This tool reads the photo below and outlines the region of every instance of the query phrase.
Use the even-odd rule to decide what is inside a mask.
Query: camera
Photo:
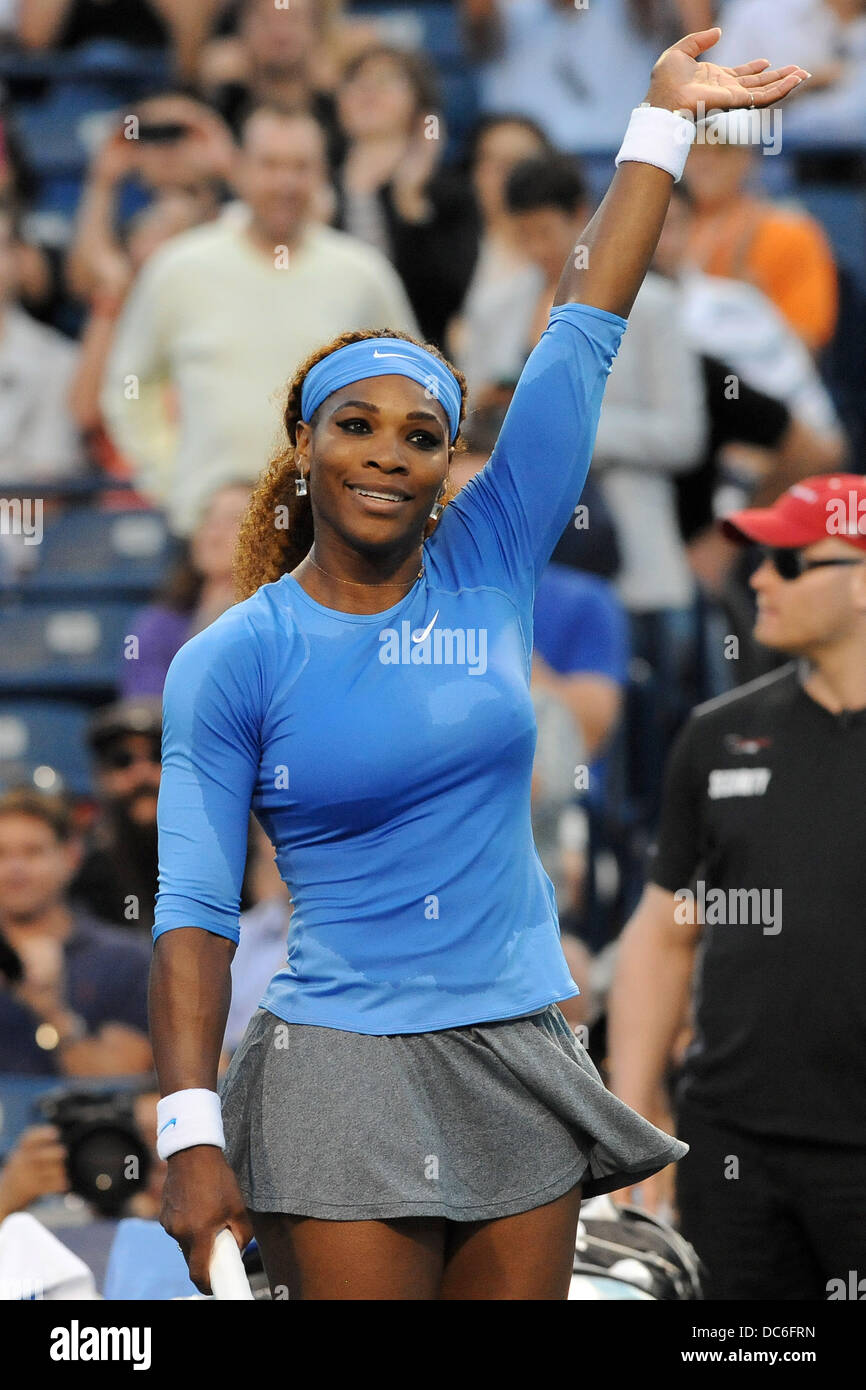
[[[137,1127],[134,1112],[135,1093],[124,1090],[101,1092],[65,1089],[51,1092],[41,1098],[39,1108],[45,1120],[59,1128],[61,1141],[67,1149],[67,1168],[71,1189],[90,1203],[105,1217],[117,1217],[129,1197],[146,1184],[152,1165],[151,1154]]]
[[[155,145],[161,145],[174,144],[187,137],[190,133],[190,127],[182,122],[141,122],[138,131],[139,142]]]

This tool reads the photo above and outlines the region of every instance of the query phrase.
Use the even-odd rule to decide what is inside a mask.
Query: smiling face
[[[447,416],[441,404],[419,383],[399,375],[388,375],[352,382],[328,396],[314,415],[314,423],[300,422],[297,428],[296,464],[309,477],[310,497],[317,540],[327,533],[340,539],[350,549],[372,553],[402,552],[420,543],[428,516],[445,480],[451,453]]]
[[[418,110],[418,98],[406,69],[394,58],[378,53],[359,64],[353,73],[345,79],[338,94],[338,108],[341,125],[350,139],[361,139],[394,134],[400,132],[408,134]]]
[[[290,239],[311,214],[317,192],[321,189],[326,167],[324,135],[317,121],[307,114],[284,115],[270,110],[260,110],[252,114],[244,126],[241,149],[237,158],[234,180],[238,193],[251,210],[253,221],[265,243],[276,245]]]
[[[27,814],[10,813],[0,816],[0,916],[13,921],[22,921],[41,914],[60,901],[64,890],[81,860],[80,846],[74,841],[63,842],[47,822]]]
[[[815,659],[822,649],[849,641],[866,623],[866,564],[830,566],[809,570],[794,580],[786,581],[779,575],[769,559],[765,559],[751,577],[750,583],[757,596],[757,616],[753,635],[762,645],[794,655]],[[803,556],[809,560],[866,560],[863,552],[841,540],[828,539],[803,548]]]

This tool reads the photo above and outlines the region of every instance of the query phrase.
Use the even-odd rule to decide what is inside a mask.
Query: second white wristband
[[[166,1159],[179,1150],[203,1144],[225,1149],[220,1100],[218,1093],[207,1089],[191,1088],[172,1093],[160,1100],[157,1107],[157,1148],[160,1158]]]
[[[682,176],[689,151],[696,137],[696,126],[693,122],[665,108],[644,105],[633,109],[625,136],[615,160],[617,168],[624,160],[648,163],[665,170],[678,182]]]

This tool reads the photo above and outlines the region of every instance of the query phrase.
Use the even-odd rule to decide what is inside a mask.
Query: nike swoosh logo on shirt
[[[436,612],[425,630],[421,634],[416,633],[412,634],[412,640],[416,642],[421,642],[425,640],[432,628],[438,615],[439,611],[437,608]]]

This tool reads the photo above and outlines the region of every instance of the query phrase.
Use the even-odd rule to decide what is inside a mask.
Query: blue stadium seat
[[[67,512],[45,531],[41,545],[36,548],[38,563],[22,585],[25,595],[40,596],[80,594],[85,595],[108,594],[119,597],[147,597],[160,585],[177,548],[161,512],[146,510],[105,511],[83,508]]]
[[[800,186],[795,193],[798,203],[821,223],[828,236],[839,264],[848,268],[857,279],[862,290],[866,292],[866,193],[861,188],[808,183]]]
[[[4,698],[0,700],[0,789],[22,784],[34,785],[45,791],[66,790],[77,796],[92,793],[90,771],[85,739],[86,727],[92,711],[86,706],[65,701],[45,699],[19,700]]]
[[[0,649],[4,653],[0,671],[0,695],[54,694],[85,698],[112,698],[125,637],[132,632],[136,604],[85,600],[75,603],[14,603],[0,608]]]

